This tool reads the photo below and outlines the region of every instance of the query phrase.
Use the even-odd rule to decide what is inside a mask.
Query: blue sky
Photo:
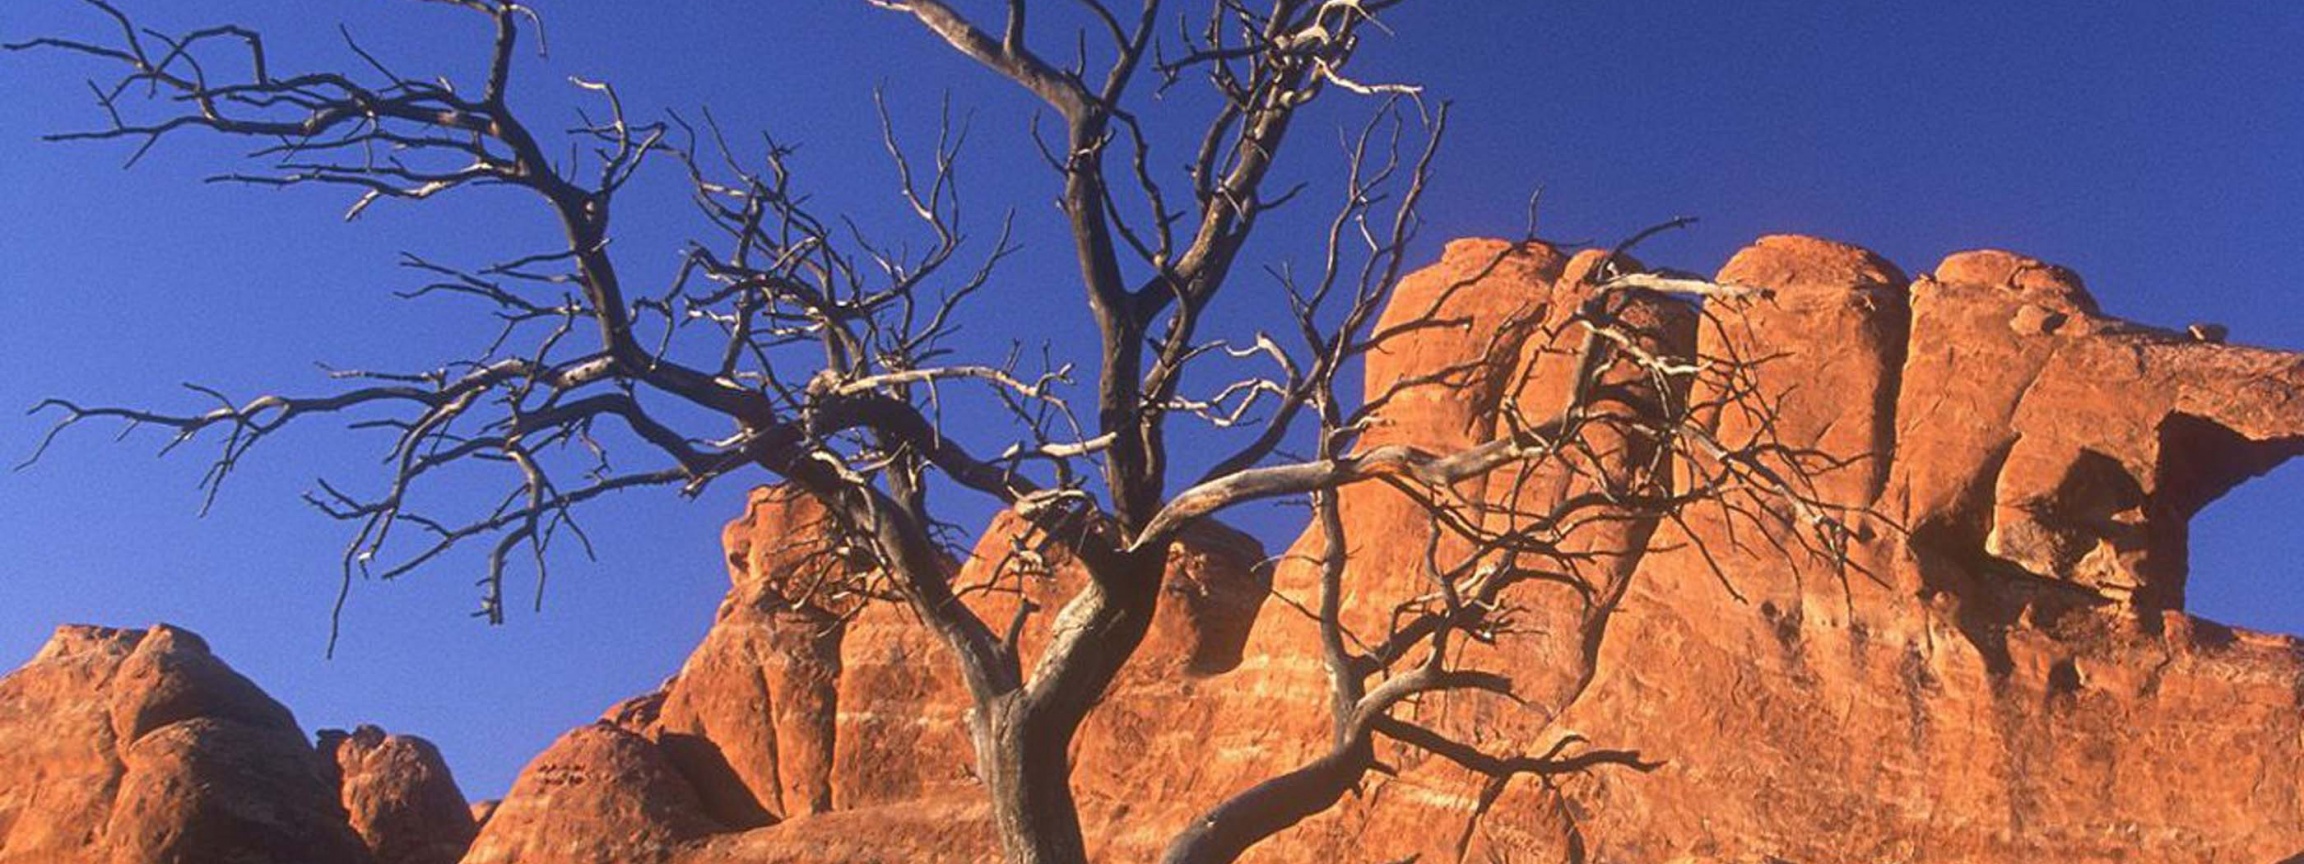
[[[1806,232],[1866,245],[1919,272],[1953,250],[2000,245],[2077,268],[2112,313],[2156,324],[2225,321],[2237,341],[2304,350],[2304,305],[2295,257],[2304,218],[2304,5],[2284,3],[1421,2],[1388,19],[1398,34],[1368,48],[1364,79],[1416,80],[1457,105],[1419,261],[1447,237],[1516,232],[1529,190],[1544,187],[1548,237],[1611,238],[1672,215],[1697,214],[1703,223],[1645,248],[1648,260],[1705,271],[1761,233]],[[501,629],[470,619],[477,563],[461,558],[392,583],[357,585],[338,657],[322,659],[342,530],[297,501],[316,476],[371,481],[381,442],[316,424],[260,449],[205,519],[196,518],[200,450],[155,461],[156,437],[71,436],[38,467],[0,477],[0,661],[13,666],[63,621],[192,626],[314,728],[371,721],[438,740],[473,797],[498,796],[524,761],[563,730],[667,677],[705,629],[725,584],[716,537],[744,490],[731,481],[688,503],[662,494],[616,500],[589,515],[600,562],[564,561],[538,615],[519,608]],[[401,249],[467,265],[543,248],[551,239],[543,212],[515,195],[484,191],[420,206],[381,205],[346,225],[343,194],[204,185],[199,178],[237,163],[231,144],[185,136],[125,172],[126,146],[39,144],[37,135],[100,122],[81,80],[105,71],[73,57],[10,55],[0,68],[0,408],[57,395],[148,405],[193,405],[177,382],[196,381],[239,394],[323,384],[313,365],[419,368],[465,349],[481,327],[458,306],[395,301],[410,276],[391,265]],[[803,146],[795,166],[827,204],[885,217],[889,171],[877,148],[870,92],[885,86],[900,125],[924,131],[946,92],[978,129],[964,170],[980,212],[1016,207],[1026,246],[971,337],[992,344],[1085,328],[1052,216],[1053,186],[1020,132],[1032,107],[897,18],[854,0],[618,4],[542,1],[553,55],[524,61],[518,98],[535,125],[553,127],[579,104],[566,76],[614,80],[635,112],[710,106],[729,129],[766,129]],[[349,65],[336,23],[403,72],[476,75],[486,36],[467,15],[412,2],[121,2],[150,24],[174,31],[235,18],[270,35],[275,69]],[[2304,493],[2304,469],[2291,467],[2236,491],[2196,522],[2192,598],[2201,614],[2260,627],[2304,632],[2304,595],[2289,585],[2304,539],[2288,517]],[[666,275],[693,222],[668,170],[619,200],[617,255],[644,285]],[[101,32],[102,21],[69,0],[7,0],[0,39]],[[28,454],[46,423],[0,414],[0,454]],[[1317,166],[1354,106],[1342,104],[1296,142]]]

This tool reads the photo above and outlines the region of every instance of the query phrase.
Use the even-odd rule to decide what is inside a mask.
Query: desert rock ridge
[[[1434,703],[1418,721],[1533,746],[1574,729],[1665,763],[1650,774],[1606,770],[1547,789],[1517,783],[1486,803],[1475,780],[1434,760],[1401,759],[1400,771],[1251,853],[1264,862],[1529,860],[1782,862],[2278,861],[2304,852],[2304,643],[2185,615],[2189,519],[2228,490],[2304,451],[2304,357],[2106,317],[2077,273],[2011,252],[1957,253],[1917,278],[1863,249],[1815,238],[1771,235],[1736,254],[1716,278],[1766,291],[1715,310],[1728,326],[1700,327],[1667,305],[1641,319],[1657,344],[1774,358],[1754,374],[1780,403],[1779,435],[1849,459],[1818,482],[1831,502],[1873,514],[1851,553],[1858,575],[1764,544],[1732,544],[1706,519],[1643,527],[1650,551],[1608,562],[1636,574],[1582,700],[1560,717],[1542,709],[1568,646],[1536,637],[1500,641],[1489,659],[1530,688],[1531,703]],[[929,637],[896,608],[831,609],[792,600],[848,565],[811,527],[823,514],[805,497],[763,487],[723,535],[731,589],[703,643],[662,690],[613,706],[539,755],[502,802],[468,807],[430,745],[370,728],[306,738],[291,715],[183,630],[68,627],[0,686],[0,864],[175,861],[530,864],[994,860],[997,848],[971,780],[961,692]],[[1151,638],[1078,740],[1073,776],[1096,860],[1152,860],[1178,825],[1222,796],[1306,757],[1323,724],[1311,625],[1269,596],[1307,597],[1312,575],[1243,534],[1208,522],[1178,541]],[[1545,325],[1572,307],[1592,254],[1466,239],[1399,286],[1384,319],[1460,319],[1390,345],[1367,363],[1372,390],[1443,368],[1464,371],[1394,396],[1369,442],[1460,448],[1559,386],[1560,362]],[[1382,597],[1426,529],[1396,494],[1370,485],[1344,493],[1354,534],[1385,536],[1349,563],[1361,597]],[[1084,578],[1073,561],[1012,556],[1020,521],[1003,516],[954,574],[965,585],[1030,565],[1036,590],[1057,597]],[[1474,496],[1560,495],[1546,478],[1491,478]],[[1004,620],[1008,595],[977,593],[981,612]],[[1718,574],[1690,548],[1699,539],[1718,551]],[[1717,435],[1742,435],[1739,417],[1719,417]]]

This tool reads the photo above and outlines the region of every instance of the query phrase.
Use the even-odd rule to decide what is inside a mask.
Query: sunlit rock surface
[[[318,743],[323,756],[334,760],[340,798],[352,827],[370,849],[377,864],[453,864],[463,856],[477,831],[474,813],[455,782],[437,747],[415,736],[388,733],[376,726],[364,725],[350,731],[322,730]]]
[[[289,711],[214,656],[202,639],[167,625],[139,631],[69,625],[60,629],[28,664],[0,680],[0,862],[15,864],[131,864],[135,862],[234,862],[238,864],[303,864],[316,861],[367,863],[369,852],[347,821],[327,760],[306,740]]]
[[[1685,306],[1656,301],[1626,313],[1647,346],[1751,359],[1778,438],[1835,457],[1815,478],[1816,497],[1860,516],[1847,567],[1699,512],[1682,522],[1614,525],[1585,552],[1634,579],[1584,682],[1560,600],[1535,587],[1514,598],[1534,625],[1466,659],[1513,675],[1527,701],[1440,698],[1415,707],[1416,720],[1504,751],[1540,749],[1572,730],[1664,763],[1650,774],[1619,771],[1492,789],[1437,760],[1395,751],[1354,797],[1251,853],[1270,862],[1594,860],[1608,862],[2100,861],[2269,862],[2304,851],[2304,645],[2184,615],[2188,519],[2226,491],[2304,450],[2304,357],[2105,317],[2076,273],[2009,252],[1962,252],[1915,278],[1865,250],[1811,237],[1765,237],[1730,259],[1717,280],[1765,291],[1716,303],[1702,322]],[[503,802],[464,806],[431,753],[364,730],[308,746],[289,715],[182,632],[70,628],[0,689],[0,862],[168,860],[168,850],[223,844],[256,860],[428,861],[479,825],[465,862],[987,861],[997,851],[966,748],[965,699],[939,648],[905,609],[823,589],[858,575],[808,498],[764,487],[723,536],[732,588],[704,642],[662,690],[621,703],[536,758]],[[1306,563],[1224,527],[1203,523],[1179,541],[1151,638],[1076,744],[1074,778],[1096,860],[1148,860],[1194,813],[1322,748],[1326,725]],[[1569,370],[1567,321],[1599,256],[1472,239],[1404,282],[1377,327],[1404,328],[1367,362],[1369,396],[1389,392],[1366,441],[1459,449],[1559,406]],[[1423,557],[1467,555],[1399,494],[1373,483],[1343,495],[1352,537],[1345,618],[1369,626],[1420,585]],[[978,614],[1005,623],[1021,601],[1049,610],[1084,579],[1078,565],[1004,515],[952,573]],[[1580,475],[1502,472],[1458,491],[1475,500],[1530,507],[1579,491]],[[1759,419],[1730,412],[1707,420],[1724,441],[1752,435]],[[1026,618],[1026,663],[1045,644],[1046,613]],[[1589,471],[1641,454],[1597,447]],[[405,846],[375,836],[381,825],[407,825]]]

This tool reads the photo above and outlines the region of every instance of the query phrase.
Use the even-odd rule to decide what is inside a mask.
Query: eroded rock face
[[[887,603],[842,605],[841,593],[823,591],[864,577],[826,538],[821,505],[799,493],[769,486],[754,492],[746,512],[723,533],[733,588],[706,640],[662,691],[626,701],[540,756],[489,818],[467,861],[553,864],[657,853],[694,861],[767,860],[911,859],[925,849],[966,857],[993,847],[974,781],[966,726],[967,696],[941,649],[905,608]],[[1163,704],[1207,716],[1220,703],[1194,696],[1201,683],[1236,667],[1269,588],[1262,547],[1244,534],[1211,524],[1185,530],[1173,554],[1151,634],[1115,689],[1115,699],[1082,733],[1083,766],[1157,757],[1176,771],[1138,780],[1188,789],[1212,715],[1179,724]],[[1043,649],[1052,612],[1087,580],[1078,563],[1015,516],[1003,513],[953,574],[956,590],[986,620],[1009,621],[1021,600],[1033,603],[1021,649],[1026,665]],[[1120,833],[1128,809],[1090,806],[1099,836]],[[889,830],[827,834],[828,827],[867,824],[865,813],[902,814]],[[647,837],[658,845],[579,846],[565,837]],[[949,814],[958,821],[924,822],[930,812]],[[1147,795],[1148,803],[1189,799]]]
[[[1834,454],[1867,454],[1857,462],[1819,477],[1819,497],[1831,503],[1862,508],[1877,500],[1884,486],[1896,446],[1898,390],[1911,324],[1907,277],[1894,265],[1865,250],[1820,239],[1795,236],[1769,236],[1736,254],[1717,274],[1721,282],[1769,289],[1766,298],[1723,301],[1734,307],[1698,333],[1697,357],[1748,358],[1762,398],[1776,409],[1773,433],[1788,446]],[[1757,419],[1744,412],[1729,411],[1716,418],[1715,432],[1727,441],[1743,441],[1752,434]],[[1703,402],[1719,394],[1701,393],[1696,398]]]
[[[146,630],[64,626],[26,666],[0,680],[0,861],[16,864],[146,864],[150,862],[230,862],[252,864],[367,863],[369,853],[349,826],[325,760],[308,744],[288,711],[234,671],[188,631],[163,625]]]
[[[708,816],[695,791],[655,743],[635,733],[604,722],[580,727],[565,734],[524,769],[503,801],[493,810],[463,861],[472,864],[645,864],[666,861],[687,842],[727,829]]]
[[[724,542],[732,588],[704,642],[667,687],[655,721],[648,729],[696,786],[711,813],[724,824],[747,827],[829,808],[833,732],[845,621],[855,602],[838,591],[855,570],[831,542],[824,509],[806,495],[765,487],[753,493],[745,515],[726,526]]]
[[[1525,781],[1493,791],[1439,761],[1395,753],[1398,771],[1251,854],[1262,861],[1416,860],[1791,861],[2273,860],[2304,850],[2304,649],[2292,640],[2229,630],[2182,614],[2185,520],[2227,489],[2304,450],[2304,358],[2105,318],[2075,273],[2007,252],[1960,253],[1915,281],[1869,251],[1809,237],[1767,237],[1735,256],[1716,278],[1761,291],[1714,305],[1715,327],[1666,302],[1625,315],[1651,347],[1761,359],[1747,382],[1776,406],[1772,434],[1842,463],[1815,476],[1818,498],[1855,511],[1854,574],[1761,541],[1731,542],[1719,520],[1635,526],[1587,551],[1633,576],[1579,703],[1563,717],[1531,705],[1434,699],[1416,718],[1505,749],[1538,747],[1573,729],[1665,762],[1655,773],[1608,772],[1567,780],[1557,794]],[[1262,603],[1234,661],[1194,666],[1195,638],[1160,635],[1081,735],[1074,774],[1096,856],[1145,860],[1194,812],[1317,751],[1324,722],[1311,625]],[[935,649],[899,609],[868,608],[850,624],[842,647],[831,812],[703,842],[683,860],[982,860],[995,848],[967,776],[964,709]],[[1468,240],[1403,285],[1379,327],[1403,330],[1368,362],[1369,399],[1389,392],[1368,441],[1450,450],[1491,437],[1506,419],[1535,424],[1564,397],[1567,318],[1597,257]],[[1426,522],[1408,501],[1372,485],[1343,496],[1354,549],[1347,611],[1366,622],[1426,553]],[[1572,663],[1579,647],[1534,635],[1501,640],[1480,659],[1535,683]],[[1494,477],[1458,492],[1524,508],[1574,492],[1576,477]],[[980,581],[1021,556],[997,529],[956,578]],[[1281,563],[1271,584],[1300,603],[1310,596],[1310,568]],[[1754,434],[1756,418],[1723,413],[1709,421],[1723,441]],[[1051,578],[1020,583],[1036,601],[1068,586],[1057,561]],[[1597,448],[1591,472],[1640,455]],[[1522,598],[1540,622],[1551,600]]]
[[[1843,580],[1797,557],[1736,551],[1722,559],[1748,604],[1732,601],[1688,550],[1651,552],[1604,649],[1594,695],[1563,721],[1670,761],[1648,777],[1600,776],[1579,782],[1585,841],[1598,861],[1771,855],[1788,861],[2276,860],[2304,849],[2304,812],[2297,797],[2299,650],[2292,640],[2228,630],[2181,614],[2184,521],[2204,503],[2293,453],[2304,415],[2298,354],[2221,346],[2100,316],[2076,274],[2007,252],[1956,254],[1904,292],[1881,291],[1892,270],[1843,266],[1829,314],[1751,342],[1795,370],[1827,357],[1838,366],[1797,380],[1833,382],[1840,415],[1787,407],[1782,429],[1880,430],[1883,405],[1895,434],[1870,450],[1885,473],[1861,470],[1822,485],[1842,502],[1872,508],[1877,537],[1853,553],[1868,572]],[[1793,242],[1772,238],[1737,256],[1720,278],[1774,288],[1778,308],[1793,294],[1784,278],[1740,270],[1746,259]],[[1812,249],[1802,267],[1860,259],[1846,248],[1799,241]],[[1719,540],[1699,523],[1693,536],[1663,536],[1658,548]],[[1899,299],[1910,308],[1905,340],[1869,338],[1894,331]]]
[[[422,738],[387,733],[379,727],[364,725],[352,731],[324,730],[318,735],[320,752],[334,761],[340,797],[352,827],[370,849],[377,864],[452,864],[462,857],[477,831],[475,816],[436,747]]]
[[[2188,518],[2235,485],[2304,451],[2304,354],[2224,345],[2215,333],[2162,331],[2104,316],[2076,273],[2009,252],[1962,252],[1914,279],[1867,250],[1809,237],[1766,237],[1734,256],[1716,278],[1755,293],[1713,301],[1708,321],[1675,300],[1639,299],[1619,316],[1644,350],[1758,359],[1743,383],[1774,405],[1770,434],[1832,458],[1813,478],[1817,498],[1850,514],[1849,569],[1785,545],[1764,513],[1742,528],[1699,512],[1674,522],[1615,522],[1574,548],[1591,567],[1630,578],[1602,640],[1579,642],[1566,590],[1535,585],[1512,599],[1527,626],[1463,655],[1466,662],[1511,673],[1527,700],[1431,698],[1409,716],[1500,753],[1538,750],[1574,731],[1663,765],[1491,788],[1443,761],[1396,749],[1353,797],[1251,852],[1251,861],[2274,861],[2304,851],[2304,643],[2217,626],[2183,614]],[[864,574],[805,496],[767,487],[723,534],[732,588],[707,639],[662,690],[620,703],[534,760],[505,801],[464,808],[433,753],[368,729],[330,740],[350,820],[383,862],[412,861],[376,832],[414,839],[481,822],[466,863],[993,861],[997,848],[967,748],[967,701],[942,650],[903,607],[859,601]],[[261,849],[350,838],[330,780],[310,778],[293,719],[182,633],[67,629],[0,693],[0,769],[0,814],[0,862],[124,861],[246,834]],[[1253,538],[1208,522],[1178,541],[1149,639],[1076,740],[1073,776],[1094,860],[1149,860],[1199,811],[1320,751],[1328,726],[1315,629],[1301,612],[1316,578],[1300,554],[1268,558]],[[1597,254],[1464,240],[1402,285],[1377,328],[1390,336],[1367,362],[1367,398],[1382,401],[1365,442],[1453,450],[1546,420],[1562,403]],[[1470,555],[1395,491],[1369,483],[1341,496],[1352,547],[1346,620],[1370,628],[1420,584],[1423,563]],[[1079,564],[1005,514],[951,572],[962,597],[986,620],[1005,623],[1026,602],[1024,662],[1042,651],[1051,610],[1085,581]],[[1634,442],[1601,440],[1568,471],[1499,472],[1455,490],[1467,499],[1534,513],[1649,455]],[[1664,399],[1715,400],[1610,371],[1608,410],[1638,413]],[[1723,410],[1705,421],[1723,442],[1757,434],[1759,417]],[[288,802],[282,825],[252,823],[247,801]],[[223,778],[190,799],[169,777]]]

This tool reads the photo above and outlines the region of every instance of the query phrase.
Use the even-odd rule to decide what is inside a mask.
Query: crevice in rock
[[[2050,701],[2075,695],[2085,686],[2085,680],[2075,658],[2067,657],[2054,662],[2048,671],[2046,695]]]

